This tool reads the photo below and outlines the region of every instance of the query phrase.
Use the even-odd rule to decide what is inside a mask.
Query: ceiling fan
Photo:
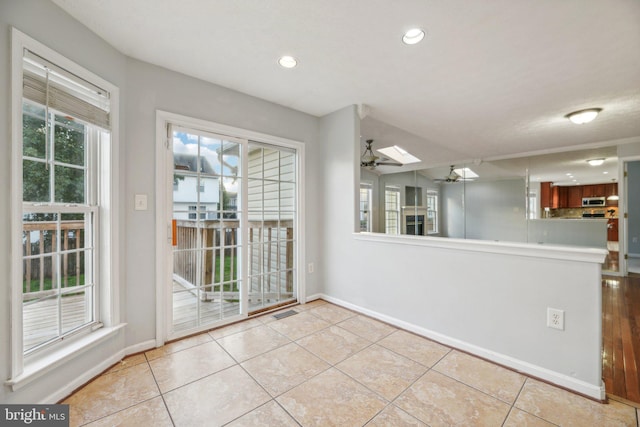
[[[451,165],[449,174],[442,178],[436,179],[433,180],[436,182],[440,182],[453,183],[461,181],[463,177],[454,171],[455,167],[454,165]]]
[[[393,162],[387,162],[388,159],[381,159],[384,161],[377,161],[381,158],[373,154],[372,149],[373,139],[367,139],[366,142],[366,146],[364,151],[361,157],[361,167],[366,167],[370,169],[374,169],[378,166],[402,166],[402,164]]]

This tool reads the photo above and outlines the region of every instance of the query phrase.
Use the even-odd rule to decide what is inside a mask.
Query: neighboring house
[[[201,219],[217,219],[220,200],[220,192],[219,179],[215,171],[207,159],[201,155],[198,161],[198,156],[187,154],[174,154],[174,172],[173,195],[174,219],[196,219],[199,212]],[[198,162],[200,166],[200,176],[194,175],[198,170]]]

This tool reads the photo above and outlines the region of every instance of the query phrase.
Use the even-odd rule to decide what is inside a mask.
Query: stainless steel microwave
[[[587,198],[582,198],[582,207],[601,207],[606,205],[606,198],[604,197],[585,197]]]

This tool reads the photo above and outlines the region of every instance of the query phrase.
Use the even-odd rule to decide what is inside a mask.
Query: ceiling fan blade
[[[377,162],[376,165],[381,166],[403,166],[403,165],[399,163],[385,162]]]

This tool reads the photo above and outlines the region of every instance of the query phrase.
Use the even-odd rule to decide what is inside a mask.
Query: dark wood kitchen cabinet
[[[604,197],[605,195],[605,188],[606,184],[596,184],[592,185],[586,185],[582,186],[582,197]]]
[[[583,189],[579,186],[575,186],[571,187],[567,187],[567,207],[572,208],[580,208],[582,205]]]
[[[605,192],[604,196],[608,198],[611,196],[618,195],[618,184],[616,183],[607,183],[609,184],[605,184]],[[607,199],[607,206],[617,206],[618,204],[618,200],[611,200]]]
[[[568,192],[567,187],[557,186],[552,186],[552,208],[563,208],[567,207],[568,201]]]
[[[587,197],[608,197],[612,195],[617,195],[618,187],[617,183],[612,183],[574,186],[554,186],[552,182],[541,182],[540,195],[540,206],[542,210],[546,207],[554,209],[563,208],[578,208],[582,207],[582,198]],[[607,200],[607,206],[617,206],[618,202]]]
[[[540,199],[540,206],[542,211],[545,208],[552,208],[552,182],[541,182]]]

